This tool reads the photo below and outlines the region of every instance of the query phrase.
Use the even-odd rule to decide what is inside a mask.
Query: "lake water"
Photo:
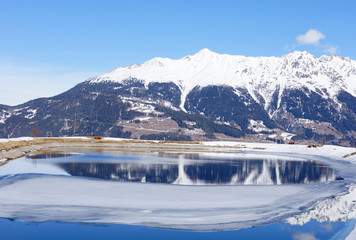
[[[50,153],[25,157],[8,163],[0,167],[0,200],[4,204],[0,210],[0,225],[1,239],[129,239],[272,239],[344,239],[356,223],[352,219],[346,222],[320,223],[314,220],[302,226],[279,222],[315,202],[339,191],[346,185],[342,175],[327,165],[319,162],[297,158],[255,155],[249,154],[178,154],[144,153],[95,152],[76,150],[71,153]],[[302,197],[300,193],[309,194]]]
[[[289,159],[282,159],[254,157],[236,157],[218,156],[212,157],[195,154],[130,154],[112,155],[93,153],[81,155],[77,155],[61,153],[33,155],[17,160],[18,164],[28,165],[30,158],[34,169],[45,167],[49,165],[62,169],[72,176],[78,176],[96,178],[114,181],[118,181],[141,182],[190,185],[259,185],[282,184],[296,184],[331,181],[337,178],[334,174],[332,169],[325,165],[314,161],[305,161]],[[28,171],[31,172],[30,166]]]
[[[155,228],[151,228],[139,226],[107,224],[103,225],[66,223],[51,222],[41,223],[37,223],[21,222],[17,221],[13,222],[5,219],[0,219],[1,240],[26,240],[30,239],[43,240],[64,240],[74,240],[83,239],[87,240],[110,239],[127,239],[136,240],[140,239],[171,240],[179,239],[192,240],[197,240],[201,239],[208,240],[245,240],[256,239],[260,240],[264,239],[283,240],[310,240],[317,239],[321,240],[340,239],[344,239],[353,228],[355,223],[354,221],[331,223],[320,223],[313,221],[303,226],[294,226],[284,223],[278,223],[252,228],[235,231],[211,232],[197,232],[170,230]]]

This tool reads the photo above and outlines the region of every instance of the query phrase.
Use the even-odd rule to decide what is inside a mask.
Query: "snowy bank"
[[[344,156],[356,151],[355,149],[336,146],[325,146],[313,148],[309,148],[305,145],[295,145],[231,142],[204,142],[197,144],[161,143],[156,142],[152,145],[160,151],[177,146],[174,151],[183,153],[197,151],[204,156],[204,151],[209,152],[245,155],[281,156],[292,159],[317,161],[326,164],[334,169],[335,173],[345,179],[340,181],[294,185],[266,186],[182,186],[159,184],[147,184],[90,180],[78,177],[43,175],[34,174],[30,175],[8,175],[0,178],[0,217],[5,218],[33,221],[46,221],[115,223],[134,224],[169,228],[205,231],[240,229],[285,220],[292,224],[302,224],[314,219],[321,221],[337,221],[355,218],[356,182],[354,174],[356,170],[356,154],[345,158]],[[131,141],[129,145],[125,145],[126,151],[134,151],[141,144],[149,144]],[[119,144],[128,144],[121,139],[109,138]],[[104,143],[97,147],[105,147]]]
[[[336,182],[324,184],[283,185],[277,186],[182,186],[163,184],[147,184],[104,181],[62,176],[24,175],[0,179],[0,217],[30,221],[51,221],[135,224],[180,229],[207,231],[238,229],[280,221],[297,213],[302,209],[309,206],[314,202],[328,197],[339,192],[344,184]]]

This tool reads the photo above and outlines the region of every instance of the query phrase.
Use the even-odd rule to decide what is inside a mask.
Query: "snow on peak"
[[[283,56],[284,57],[299,58],[306,57],[310,57],[315,58],[315,56],[314,56],[308,52],[306,51],[296,51],[289,53]]]
[[[204,48],[202,49],[195,54],[215,54],[217,53],[213,52],[207,48]]]
[[[249,57],[215,53],[205,48],[191,56],[187,56],[180,59],[160,58],[161,57],[154,58],[142,64],[137,64],[126,67],[119,67],[108,73],[93,78],[88,81],[91,83],[96,83],[104,81],[110,81],[119,82],[132,78],[144,81],[147,85],[151,82],[173,82],[180,87],[182,94],[182,104],[184,104],[185,97],[195,86],[222,85],[226,85],[238,88],[244,88],[257,100],[254,93],[258,92],[264,99],[268,105],[273,93],[278,87],[281,91],[285,88],[300,88],[305,87],[311,90],[320,89],[327,89],[329,96],[335,96],[342,88],[356,97],[356,62],[346,58],[334,56],[322,56],[318,58],[305,51],[296,51],[285,55],[281,57]]]
[[[204,48],[202,49],[193,56],[211,57],[213,55],[219,55],[219,54],[212,51],[207,48]]]

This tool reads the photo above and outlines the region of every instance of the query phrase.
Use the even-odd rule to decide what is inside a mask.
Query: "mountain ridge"
[[[155,58],[140,64],[117,68],[110,72],[88,79],[69,90],[54,97],[37,99],[13,107],[0,104],[0,137],[14,136],[29,136],[33,127],[41,128],[43,134],[50,132],[55,136],[78,134],[85,135],[97,135],[146,139],[189,140],[228,139],[245,138],[255,141],[268,141],[283,142],[290,141],[325,142],[345,145],[352,144],[356,136],[356,62],[348,58],[333,56],[322,56],[318,58],[307,52],[298,51],[278,57],[248,57],[214,53],[206,48],[193,55],[174,60],[167,58]]]
[[[204,87],[210,85],[225,85],[235,87],[246,88],[255,101],[259,102],[258,98],[254,92],[259,91],[265,102],[265,110],[269,106],[274,90],[279,86],[281,90],[292,87],[306,87],[310,89],[315,89],[316,84],[320,89],[325,88],[330,96],[334,97],[339,91],[343,90],[350,93],[351,95],[356,96],[356,82],[351,80],[356,78],[356,62],[348,58],[324,55],[318,58],[305,51],[297,51],[278,57],[248,57],[237,55],[219,54],[211,51],[205,48],[193,55],[174,60],[169,58],[154,58],[142,64],[137,64],[126,67],[119,67],[108,73],[103,74],[88,80],[91,83],[98,83],[104,81],[120,82],[132,78],[143,80],[147,85],[151,82],[172,82],[179,86],[182,92],[181,109],[184,110],[185,97],[194,87],[199,86]],[[304,80],[298,83],[293,79]]]

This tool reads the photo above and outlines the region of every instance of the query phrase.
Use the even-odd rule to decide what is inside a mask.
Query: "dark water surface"
[[[44,159],[59,158],[70,157],[75,156],[75,154],[65,153],[58,153],[54,152],[54,153],[35,154],[27,156],[27,158],[34,159],[32,160],[40,159]]]
[[[257,157],[227,157],[229,158],[203,156],[196,154],[159,154],[155,155],[151,154],[145,155],[131,154],[113,155],[101,154],[79,155],[75,156],[68,154],[48,154],[41,156],[30,156],[34,166],[38,167],[44,164],[50,164],[63,170],[70,175],[95,178],[116,181],[144,182],[173,184],[196,185],[262,185],[285,184],[295,184],[330,181],[336,178],[332,169],[325,165],[311,161],[303,161]],[[50,158],[58,158],[60,157],[68,157],[54,161]],[[19,161],[26,161],[26,159],[18,160]]]

